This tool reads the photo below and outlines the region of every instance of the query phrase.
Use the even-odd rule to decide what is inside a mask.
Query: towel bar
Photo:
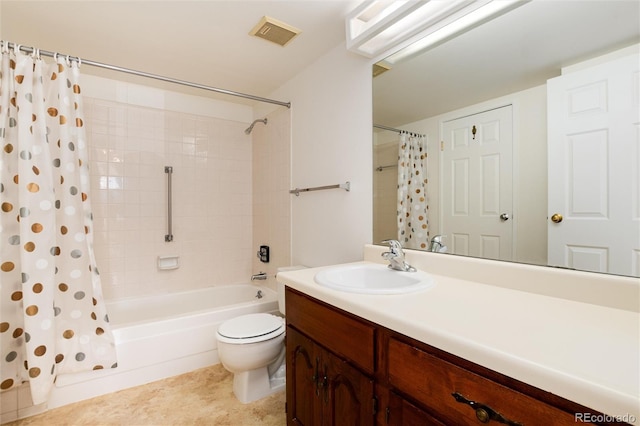
[[[346,191],[350,191],[350,183],[348,180],[346,183],[342,184],[331,185],[315,187],[307,188],[296,188],[289,191],[290,194],[294,194],[297,196],[299,196],[301,192],[308,192],[321,190],[332,189],[345,189]]]

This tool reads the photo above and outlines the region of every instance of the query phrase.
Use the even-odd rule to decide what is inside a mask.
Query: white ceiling
[[[3,40],[100,62],[239,92],[265,97],[330,50],[343,43],[345,39],[345,16],[361,1],[311,0],[275,1],[260,0],[208,1],[23,1],[1,0],[0,5],[0,35]],[[300,29],[301,33],[285,47],[248,35],[264,14]],[[86,66],[82,72],[136,81],[136,79]],[[226,101],[239,102],[239,98],[227,97]],[[186,90],[202,95],[207,95],[202,91]],[[173,90],[185,90],[178,86],[172,85]]]

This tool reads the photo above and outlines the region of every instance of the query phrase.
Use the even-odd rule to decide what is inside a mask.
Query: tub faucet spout
[[[258,280],[266,280],[267,278],[267,274],[264,272],[260,272],[257,274],[255,274],[251,276],[251,281]]]

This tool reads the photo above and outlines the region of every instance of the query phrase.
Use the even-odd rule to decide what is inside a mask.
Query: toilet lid
[[[283,318],[271,314],[259,313],[257,314],[249,314],[240,316],[226,321],[221,324],[218,329],[218,333],[224,337],[236,339],[248,339],[267,335],[273,333],[282,329],[283,333],[285,327]]]

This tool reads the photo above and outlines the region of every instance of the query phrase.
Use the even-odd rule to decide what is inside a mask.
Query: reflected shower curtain
[[[2,148],[0,166],[0,389],[6,390],[29,380],[34,404],[45,403],[57,374],[116,367],[115,345],[108,321],[92,247],[92,218],[89,201],[89,178],[86,139],[83,125],[78,64],[58,57],[56,63],[48,64],[37,56],[20,53],[19,47],[10,52],[5,41],[2,48],[2,66],[0,78],[0,144]]]
[[[428,204],[426,191],[427,181],[426,166],[427,160],[426,137],[401,132],[400,139],[398,161],[398,181],[397,192],[398,198],[397,211],[398,239],[405,248],[420,249],[429,249],[428,210]]]

